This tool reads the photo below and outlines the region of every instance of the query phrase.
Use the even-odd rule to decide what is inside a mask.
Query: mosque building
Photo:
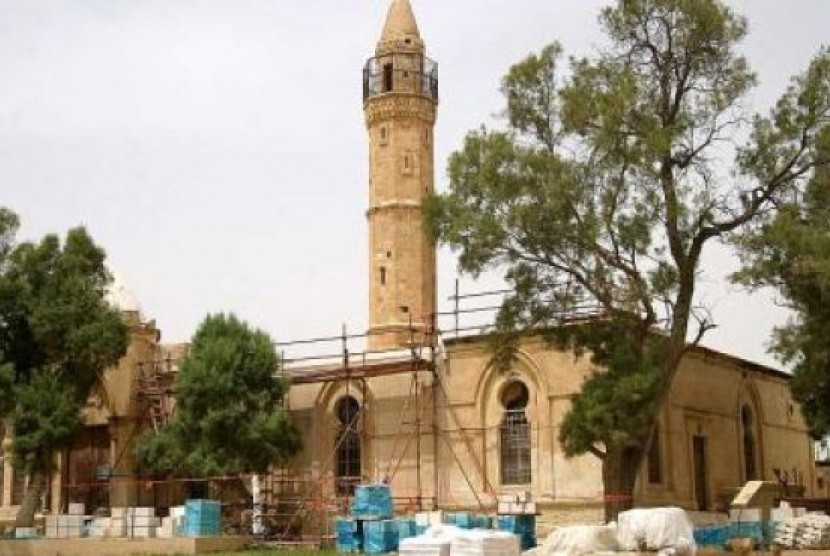
[[[562,421],[585,379],[595,371],[589,360],[551,347],[535,336],[525,337],[512,368],[505,373],[493,367],[485,336],[476,333],[436,337],[436,250],[423,228],[423,202],[434,191],[434,134],[439,102],[438,65],[429,58],[409,0],[392,0],[376,51],[363,68],[363,106],[370,147],[368,201],[369,326],[365,351],[348,353],[336,361],[287,361],[283,372],[293,383],[286,403],[305,440],[302,452],[274,475],[317,485],[320,496],[348,496],[356,482],[387,481],[402,508],[495,508],[497,493],[530,491],[544,519],[558,523],[600,521],[604,494],[600,462],[592,455],[567,458],[557,439]],[[718,510],[743,482],[754,479],[781,481],[809,497],[817,488],[812,444],[801,411],[789,392],[789,374],[701,346],[687,353],[660,414],[655,443],[638,473],[634,501],[640,505],[674,504],[693,510]],[[176,372],[188,346],[163,344],[156,322],[144,318],[134,298],[119,285],[113,299],[130,327],[131,341],[128,352],[91,396],[84,414],[87,427],[73,448],[60,455],[45,507],[56,510],[91,491],[82,485],[105,483],[101,505],[130,505],[144,495],[132,484],[108,479],[139,474],[132,452],[136,437],[167,415]],[[0,469],[0,518],[14,515],[25,485],[6,458]]]

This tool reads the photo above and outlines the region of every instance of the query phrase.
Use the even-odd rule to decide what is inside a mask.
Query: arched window
[[[360,406],[356,399],[350,396],[346,396],[338,401],[335,407],[335,414],[337,421],[337,426],[335,458],[336,487],[338,494],[353,494],[354,486],[361,481],[362,468],[361,459],[361,437],[359,428],[360,412]]]
[[[508,384],[502,391],[501,402],[504,409],[504,414],[500,428],[500,443],[501,483],[505,485],[523,485],[531,483],[532,474],[531,469],[531,449],[530,426],[526,414],[526,410],[529,400],[529,392],[527,388],[522,382],[515,381]]]
[[[754,415],[752,410],[747,404],[741,407],[742,444],[743,452],[745,481],[758,480],[757,452],[757,447],[755,425]]]

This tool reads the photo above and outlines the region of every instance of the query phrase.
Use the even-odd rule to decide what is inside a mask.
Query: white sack
[[[635,509],[620,513],[618,517],[618,541],[622,550],[627,551],[638,551],[642,548],[651,551],[661,551],[666,550],[672,553],[693,553],[695,549],[694,538],[694,526],[683,509],[672,507],[665,508]]]
[[[554,556],[558,555],[577,556],[582,556],[599,552],[613,552],[619,549],[616,524],[612,523],[604,526],[571,526],[554,529],[540,547],[534,550],[534,554],[538,556]]]

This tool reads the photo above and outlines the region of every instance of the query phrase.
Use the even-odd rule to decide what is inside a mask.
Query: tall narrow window
[[[380,280],[380,284],[385,286],[386,285],[387,277],[387,271],[386,267],[380,267],[380,275],[379,273]]]
[[[527,419],[526,410],[529,399],[529,393],[527,387],[521,382],[516,381],[507,385],[503,392],[501,401],[504,409],[504,414],[500,428],[500,443],[501,483],[505,485],[523,485],[530,484],[532,479],[531,460],[531,448],[530,425]]]
[[[650,484],[660,484],[663,482],[662,473],[661,432],[660,427],[661,426],[657,425],[654,432],[654,436],[651,443],[648,455],[648,479]]]
[[[352,396],[346,396],[337,402],[335,409],[338,429],[336,437],[335,463],[336,479],[336,489],[338,494],[352,495],[355,485],[360,483],[362,479],[361,446],[361,437],[359,429],[360,411],[360,405]]]
[[[754,424],[754,418],[752,410],[748,405],[744,405],[741,410],[741,421],[743,437],[743,450],[745,481],[758,480],[757,458],[757,454]]]

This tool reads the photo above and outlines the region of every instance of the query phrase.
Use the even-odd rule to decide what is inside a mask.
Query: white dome
[[[111,270],[113,281],[108,287],[105,296],[105,300],[112,306],[122,312],[129,312],[140,313],[140,306],[136,297],[132,291],[128,289],[125,283],[117,273]]]

